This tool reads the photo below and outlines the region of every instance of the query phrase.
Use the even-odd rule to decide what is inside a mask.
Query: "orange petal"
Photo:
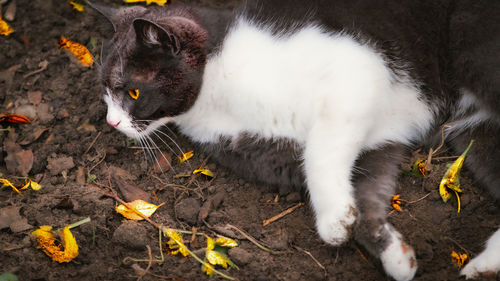
[[[129,203],[128,202],[128,207],[122,204],[121,204],[115,208],[117,212],[121,214],[125,217],[132,220],[142,220],[146,217],[150,217],[157,209],[164,204],[156,205],[147,202],[142,200],[135,200]]]

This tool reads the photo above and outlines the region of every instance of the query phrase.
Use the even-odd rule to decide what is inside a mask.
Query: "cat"
[[[396,280],[411,280],[418,269],[415,252],[386,218],[389,203],[394,191],[400,163],[408,151],[418,145],[432,142],[446,123],[447,143],[457,152],[462,152],[472,138],[477,142],[470,151],[466,163],[478,180],[498,199],[500,195],[500,80],[500,2],[483,0],[372,1],[368,0],[256,0],[246,2],[234,10],[216,10],[178,3],[162,7],[147,8],[138,6],[115,9],[91,4],[113,24],[113,37],[104,51],[99,71],[104,90],[104,100],[108,107],[107,122],[129,137],[146,140],[166,124],[172,124],[224,164],[239,173],[269,184],[306,186],[315,215],[318,234],[326,242],[335,246],[341,245],[352,236],[374,256],[379,258],[386,273]],[[485,250],[464,267],[460,274],[473,278],[500,271],[500,229],[487,242]]]

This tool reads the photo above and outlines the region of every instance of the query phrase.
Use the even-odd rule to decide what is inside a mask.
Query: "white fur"
[[[486,249],[476,257],[471,260],[464,268],[461,272],[461,275],[465,275],[467,279],[481,277],[481,274],[498,274],[500,271],[500,230],[497,230],[489,239],[486,244]]]
[[[348,230],[355,220],[355,206],[350,178],[354,162],[360,152],[391,141],[407,143],[421,136],[428,128],[432,118],[432,110],[419,98],[420,94],[417,88],[409,82],[398,82],[391,78],[391,73],[380,56],[372,48],[360,44],[347,35],[330,34],[315,26],[309,26],[291,35],[273,36],[269,30],[262,30],[244,19],[240,19],[227,36],[220,51],[208,60],[205,70],[200,94],[194,105],[188,112],[172,119],[184,133],[199,142],[217,142],[221,136],[234,138],[243,133],[255,134],[263,138],[291,138],[305,147],[304,160],[308,188],[317,219],[317,225],[320,236],[326,241],[337,246],[348,238]]]
[[[402,281],[411,280],[415,274],[417,269],[416,260],[415,254],[413,249],[402,240],[401,234],[394,230],[386,224],[384,227],[386,227],[391,235],[391,241],[388,247],[382,252],[381,256],[381,260],[384,268],[387,274],[393,278],[398,281]]]

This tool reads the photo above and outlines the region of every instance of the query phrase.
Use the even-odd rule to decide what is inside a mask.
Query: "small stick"
[[[137,281],[143,280],[142,279],[149,271],[152,265],[153,260],[150,246],[148,245],[146,245],[148,252],[149,259],[148,261],[148,265],[146,269],[142,271],[140,275],[138,276]]]
[[[304,204],[302,201],[294,206],[282,212],[281,213],[263,221],[263,226],[265,226],[287,215],[291,213],[296,209],[304,205]]]
[[[297,246],[294,246],[294,248],[305,253],[307,255],[324,271],[325,277],[327,276],[327,271],[325,267],[308,251]]]
[[[455,240],[447,236],[444,238],[447,239],[458,246],[460,248],[464,251],[470,255],[471,255],[471,254],[475,256],[476,254],[474,252],[470,251],[465,248]]]
[[[102,133],[100,130],[99,132],[92,142],[91,142],[89,146],[84,153],[84,155],[88,153],[89,151],[93,146],[96,142],[99,137],[100,137]]]
[[[430,192],[421,198],[413,201],[407,202],[407,204],[413,204],[418,202],[421,201],[427,197],[432,193]]]
[[[237,231],[242,235],[248,240],[257,246],[257,247],[266,252],[268,252],[272,254],[281,254],[281,252],[275,251],[268,248],[259,243],[256,239],[246,233],[235,226],[228,224],[227,225],[227,226]]]

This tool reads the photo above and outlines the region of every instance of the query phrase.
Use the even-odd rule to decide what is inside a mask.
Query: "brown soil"
[[[120,188],[115,180],[110,180],[110,166],[124,169],[129,177],[119,176],[128,183],[142,188],[155,204],[166,202],[151,218],[158,223],[174,228],[203,232],[213,236],[223,233],[235,237],[240,245],[230,252],[230,257],[241,269],[224,270],[227,274],[239,280],[387,280],[380,265],[352,240],[338,249],[321,242],[315,231],[313,215],[306,196],[302,192],[256,185],[245,181],[208,159],[205,165],[217,175],[212,181],[202,178],[174,178],[179,174],[187,174],[204,163],[206,155],[196,153],[189,163],[177,164],[164,174],[156,174],[152,163],[141,150],[105,122],[106,108],[101,98],[101,88],[96,79],[96,68],[82,68],[57,46],[57,40],[63,35],[88,47],[94,55],[98,55],[103,37],[94,14],[87,11],[80,13],[70,9],[66,1],[39,1],[17,0],[17,16],[11,24],[16,32],[0,39],[0,72],[18,64],[11,85],[0,77],[0,93],[1,111],[23,113],[35,118],[31,124],[11,125],[11,132],[0,132],[2,147],[0,172],[9,180],[21,175],[23,169],[43,186],[39,191],[28,190],[19,195],[8,188],[0,189],[0,212],[9,206],[20,207],[20,218],[26,218],[29,225],[19,229],[13,226],[0,229],[0,274],[11,271],[21,280],[136,280],[139,274],[132,268],[134,264],[146,269],[149,263],[124,261],[126,257],[148,259],[147,245],[151,248],[153,257],[159,256],[158,231],[146,221],[128,221],[114,211],[115,201],[101,194],[107,187]],[[398,182],[398,191],[406,202],[419,201],[403,205],[403,212],[389,212],[390,220],[416,250],[419,266],[415,280],[457,280],[459,270],[451,261],[450,254],[453,250],[476,255],[481,251],[484,241],[500,225],[499,209],[490,196],[481,190],[465,170],[462,174],[462,212],[457,214],[456,200],[444,205],[436,189],[447,162],[443,160],[427,178],[402,174]],[[70,262],[61,264],[51,261],[31,240],[29,234],[40,225],[50,225],[58,228],[90,216],[91,222],[72,229],[80,248],[80,255]],[[153,263],[147,272],[173,280],[208,280],[195,259],[167,255],[163,263]],[[34,158],[32,168],[22,166],[18,172],[8,171],[4,162],[8,161],[5,144],[9,139],[21,145],[21,150],[32,151]],[[272,254],[261,250],[237,232],[223,230],[230,223],[280,254]],[[299,203],[306,203],[283,218],[263,227],[263,221]],[[194,147],[185,139],[168,132],[184,152]],[[235,1],[207,0],[201,4],[220,7],[234,5]],[[187,245],[194,249],[204,248],[205,240],[198,238]],[[177,150],[171,141],[165,142],[173,147],[174,153],[161,144],[161,149],[175,159]],[[29,76],[27,74],[40,68],[39,63],[45,60],[49,63],[47,69]],[[141,280],[161,280],[148,274]],[[92,40],[98,43],[93,49]]]

